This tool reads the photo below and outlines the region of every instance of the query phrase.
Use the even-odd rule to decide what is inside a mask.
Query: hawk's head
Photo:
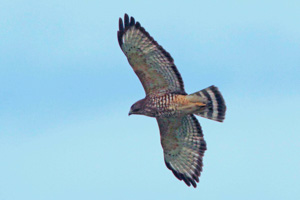
[[[128,115],[135,114],[142,114],[143,116],[144,112],[144,109],[145,99],[143,99],[136,102],[136,103],[131,106],[130,110]]]

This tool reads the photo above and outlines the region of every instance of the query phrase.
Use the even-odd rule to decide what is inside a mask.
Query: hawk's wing
[[[178,71],[170,54],[163,49],[149,34],[143,27],[141,27],[140,23],[135,21],[133,17],[129,18],[127,14],[124,15],[125,28],[121,17],[119,20],[119,25],[118,38],[119,44],[122,50],[128,59],[130,64],[140,80],[144,88],[147,95],[155,93],[155,94],[164,93],[171,93],[186,94],[184,88],[183,82],[181,76]]]
[[[206,148],[206,143],[203,137],[202,131],[200,125],[198,121],[194,115],[188,115],[181,118],[157,118],[161,136],[161,142],[163,149],[164,153],[164,157],[166,165],[173,173],[179,180],[183,180],[189,187],[191,184],[196,188],[196,182],[199,182],[199,177],[202,170],[202,159],[204,155]]]

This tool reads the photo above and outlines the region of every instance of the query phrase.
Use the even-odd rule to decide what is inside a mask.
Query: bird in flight
[[[125,14],[124,21],[120,18],[119,21],[119,28],[117,35],[119,44],[128,61],[142,84],[146,94],[145,98],[138,101],[131,106],[129,115],[134,114],[143,115],[156,118],[160,132],[161,143],[163,150],[165,164],[179,180],[183,180],[188,186],[192,186],[196,188],[202,170],[204,153],[207,149],[200,124],[194,115],[196,115],[220,122],[224,121],[226,108],[225,102],[217,87],[212,86],[188,95],[185,91],[183,81],[180,74],[175,65],[173,59],[169,53],[162,48],[149,34],[134,18]]]

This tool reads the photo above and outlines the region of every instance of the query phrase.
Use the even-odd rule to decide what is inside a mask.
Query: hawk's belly
[[[165,94],[167,95],[159,96],[150,96],[145,99],[147,99],[147,103],[145,106],[146,116],[157,117],[163,117],[161,116],[168,117],[181,116],[189,114],[191,114],[197,110],[198,109],[195,103],[190,102],[186,97],[186,95],[170,94]]]

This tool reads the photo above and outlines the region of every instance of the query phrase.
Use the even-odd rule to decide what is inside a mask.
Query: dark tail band
[[[211,86],[207,88],[193,94],[199,96],[207,101],[207,104],[206,109],[198,113],[194,113],[197,115],[199,115],[206,118],[217,121],[222,122],[225,118],[226,107],[225,102],[222,95],[219,91],[217,87],[213,86]]]

